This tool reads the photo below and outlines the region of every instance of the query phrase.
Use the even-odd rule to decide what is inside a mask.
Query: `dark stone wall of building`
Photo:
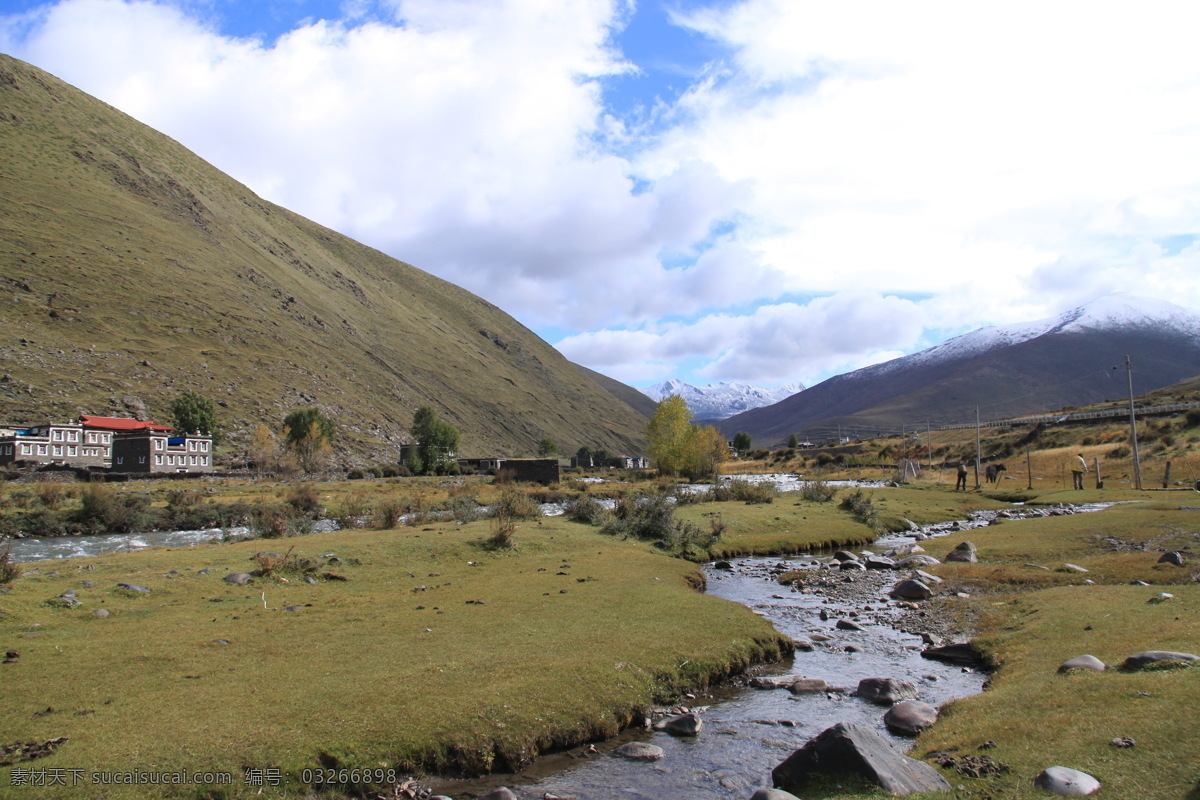
[[[521,482],[536,482],[546,485],[559,482],[561,476],[559,460],[551,459],[510,459],[505,461],[501,469],[513,472],[513,480]]]

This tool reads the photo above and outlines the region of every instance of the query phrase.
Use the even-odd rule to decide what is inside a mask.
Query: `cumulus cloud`
[[[212,20],[181,9],[210,8],[200,0],[56,0],[26,15],[0,17],[0,45],[169,134],[268,198],[474,291],[536,328],[545,325],[572,332],[557,345],[569,357],[625,380],[647,383],[668,377],[813,382],[835,371],[865,365],[973,327],[1043,318],[1117,288],[1200,308],[1200,158],[1200,68],[1192,41],[1200,7],[1184,0],[1152,0],[1127,8],[1071,0],[982,6],[950,0],[831,2],[780,0],[673,3],[672,19],[725,56],[705,65],[682,95],[622,118],[608,102],[617,78],[639,69],[620,49],[621,26],[638,10],[630,0],[353,0],[343,21],[303,23],[272,41],[224,36]]]

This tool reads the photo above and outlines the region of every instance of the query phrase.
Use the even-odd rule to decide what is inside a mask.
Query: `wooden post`
[[[1168,460],[1166,463],[1162,485],[1163,490],[1164,489],[1168,488],[1170,480],[1171,466],[1171,461]]]
[[[1103,481],[1101,475],[1099,457],[1094,458],[1094,462],[1096,489],[1103,489]]]
[[[1027,450],[1026,454],[1027,462],[1027,489],[1032,490],[1032,479],[1031,460],[1030,451]]]

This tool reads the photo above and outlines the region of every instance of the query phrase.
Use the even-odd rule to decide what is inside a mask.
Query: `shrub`
[[[564,514],[572,521],[593,525],[598,525],[603,522],[606,514],[605,510],[597,500],[581,491],[576,497],[567,503]]]
[[[801,488],[801,496],[803,500],[822,503],[832,501],[836,494],[836,489],[826,482],[820,480],[806,481]]]
[[[396,527],[405,512],[405,507],[400,501],[395,498],[386,498],[379,503],[376,510],[376,524],[379,529],[389,530]]]
[[[341,505],[337,518],[338,524],[344,528],[355,528],[360,526],[364,517],[369,516],[369,502],[367,496],[361,491],[346,495],[342,500]]]
[[[626,497],[620,499],[615,510],[601,528],[601,533],[654,542],[659,547],[685,554],[701,552],[715,540],[715,529],[706,535],[698,526],[689,523],[676,521],[673,516],[674,505],[670,496],[664,492],[637,500]]]
[[[81,496],[81,507],[74,519],[86,530],[93,532],[130,532],[154,527],[152,515],[147,512],[149,501],[143,496],[115,492],[106,488],[103,483],[89,483]]]
[[[1131,456],[1132,452],[1130,448],[1125,446],[1119,446],[1112,450],[1107,454],[1107,458],[1114,459],[1123,459]]]
[[[490,523],[490,535],[487,541],[488,546],[495,549],[515,549],[514,539],[516,527],[515,521],[507,512],[501,511],[493,516]]]
[[[48,509],[56,509],[60,504],[66,495],[65,489],[61,484],[48,482],[46,483],[40,483],[35,486],[34,491],[43,506]]]
[[[294,530],[294,510],[287,505],[279,504],[269,504],[264,502],[259,504],[252,509],[248,526],[253,536],[266,539],[284,538],[292,534]]]
[[[734,480],[729,482],[728,486],[733,499],[748,504],[768,504],[773,502],[778,495],[778,486],[773,482],[766,481],[762,482],[752,482],[744,480]]]
[[[360,480],[366,478],[366,473],[363,469],[353,468],[347,471],[347,480]]]
[[[503,491],[499,500],[493,508],[492,516],[505,516],[515,519],[531,519],[541,516],[541,511],[535,500],[517,488],[509,487]]]
[[[496,485],[502,485],[512,483],[517,475],[513,469],[500,469],[495,474],[493,482]]]
[[[1194,428],[1200,426],[1200,409],[1189,409],[1184,416],[1186,426],[1189,428]]]
[[[36,537],[44,537],[65,535],[68,531],[68,523],[59,512],[48,508],[38,508],[21,514],[17,523],[18,527],[28,535]]]
[[[6,545],[4,550],[0,552],[0,585],[12,584],[21,574],[22,570],[20,565],[10,561],[10,548]]]
[[[842,498],[840,508],[847,510],[860,522],[875,530],[879,528],[878,510],[874,506],[870,498],[859,489]]]
[[[316,518],[320,515],[322,508],[319,495],[315,487],[305,484],[292,487],[285,500],[296,512]]]
[[[826,452],[823,452],[816,455],[816,465],[823,467],[835,463],[834,457],[830,454]],[[885,452],[881,451],[880,458],[886,458]]]
[[[466,495],[457,495],[451,498],[449,510],[456,521],[463,524],[475,521],[482,516],[481,508],[473,497]]]

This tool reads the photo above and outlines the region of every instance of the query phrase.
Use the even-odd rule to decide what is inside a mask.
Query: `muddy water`
[[[733,572],[705,567],[711,594],[751,607],[791,638],[815,640],[812,652],[798,651],[791,663],[760,670],[756,674],[819,678],[848,691],[794,696],[787,689],[761,690],[730,686],[715,694],[688,702],[704,719],[704,730],[695,738],[676,738],[663,733],[635,731],[597,747],[595,754],[583,748],[544,761],[520,776],[495,776],[487,781],[442,786],[439,791],[459,797],[481,792],[492,786],[507,785],[522,797],[540,797],[547,794],[594,800],[687,797],[701,800],[749,797],[757,787],[770,785],[770,771],[809,739],[840,721],[856,721],[886,732],[881,719],[886,708],[871,705],[850,694],[863,677],[905,677],[918,685],[922,701],[937,705],[980,691],[985,675],[921,658],[922,640],[891,627],[900,610],[883,594],[897,576],[857,572],[851,584],[840,584],[848,574],[812,565],[829,559],[801,556],[788,559],[744,559],[733,562]],[[810,569],[836,584],[841,596],[854,585],[858,600],[831,601],[821,594],[792,591],[776,582],[776,573],[793,568]],[[656,763],[630,762],[611,754],[611,750],[629,740],[646,741],[664,748],[666,757]],[[863,631],[837,629],[836,621],[853,613]]]

